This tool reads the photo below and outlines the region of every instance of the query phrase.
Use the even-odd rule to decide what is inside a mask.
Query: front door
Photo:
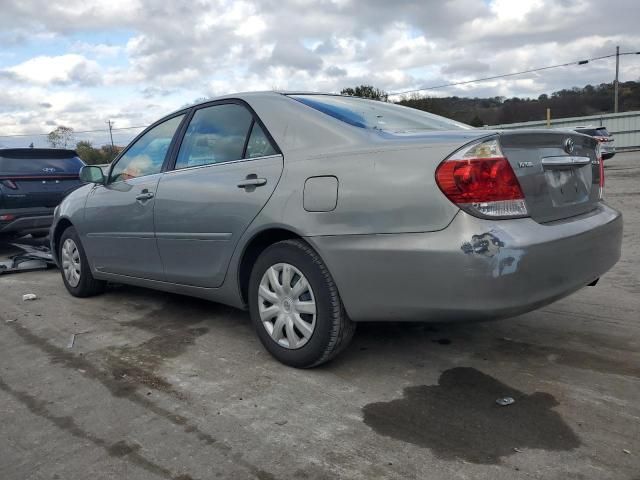
[[[203,287],[219,287],[223,282],[229,262],[239,238],[269,199],[280,177],[283,167],[283,158],[261,124],[244,105],[237,103],[225,103],[201,108],[196,110],[187,129],[176,159],[175,170],[164,173],[158,186],[155,209],[155,222],[157,241],[167,281]]]
[[[89,258],[97,270],[104,272],[157,280],[164,280],[163,271],[155,239],[153,214],[158,183],[162,175],[161,172],[175,134],[185,115],[178,115],[156,125],[135,141],[113,166],[106,184],[95,186],[88,196],[85,209],[85,220],[82,233],[83,242]]]

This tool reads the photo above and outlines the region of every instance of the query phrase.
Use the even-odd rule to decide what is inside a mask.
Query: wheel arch
[[[290,229],[283,227],[270,227],[256,233],[247,243],[244,248],[238,264],[238,283],[242,302],[246,305],[248,302],[248,294],[249,284],[252,268],[260,254],[270,246],[280,241],[292,239],[304,239],[301,235]]]
[[[51,240],[52,253],[55,259],[59,258],[58,257],[59,244],[60,238],[65,230],[74,224],[66,217],[62,217],[64,218],[60,218],[56,224]]]

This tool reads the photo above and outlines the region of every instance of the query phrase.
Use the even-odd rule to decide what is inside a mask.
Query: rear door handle
[[[267,179],[263,178],[258,178],[256,174],[247,175],[246,179],[238,183],[237,186],[240,188],[244,188],[246,189],[253,188],[265,185],[267,183]]]
[[[136,196],[136,200],[142,201],[150,199],[154,197],[154,194],[155,193],[144,190],[140,194]]]

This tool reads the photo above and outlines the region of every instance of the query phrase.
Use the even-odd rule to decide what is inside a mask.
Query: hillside
[[[513,97],[508,99],[503,97],[483,98],[414,96],[399,102],[400,104],[427,111],[476,126],[490,125],[546,119],[546,109],[550,107],[553,118],[563,118],[613,112],[613,84],[601,84],[597,86],[588,85],[582,88],[563,89],[550,95],[542,94],[537,99]],[[640,110],[640,82],[631,81],[620,83],[619,112]]]

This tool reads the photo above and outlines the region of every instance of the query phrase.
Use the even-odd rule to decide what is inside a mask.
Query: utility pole
[[[108,120],[107,122],[108,124],[110,137],[111,145],[111,155],[113,156],[115,150],[113,138],[112,133],[112,124],[111,120]]]
[[[618,45],[616,48],[616,66],[615,70],[614,91],[614,113],[618,113],[619,107],[619,103],[618,99],[619,93],[619,66],[620,48]]]

